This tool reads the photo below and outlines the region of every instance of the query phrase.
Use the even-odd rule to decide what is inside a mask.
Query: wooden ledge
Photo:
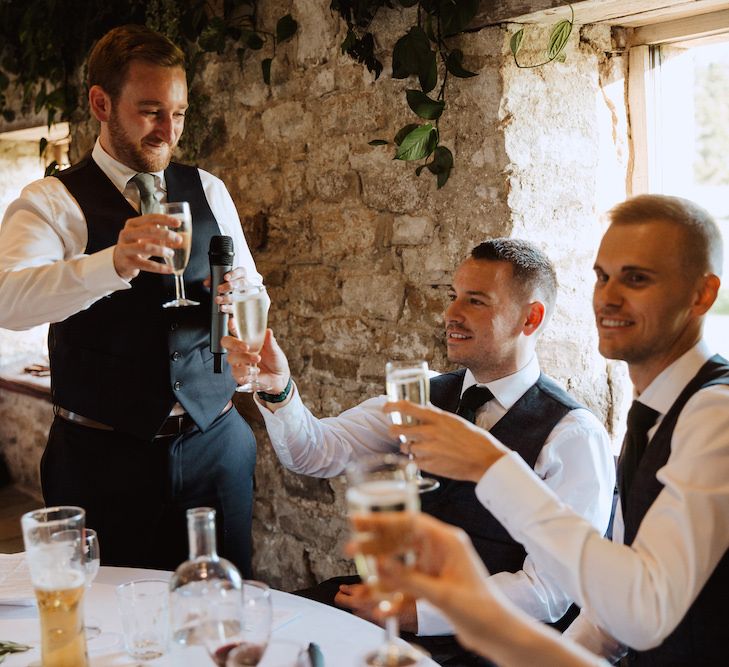
[[[27,364],[16,364],[0,367],[0,390],[26,395],[43,400],[51,403],[50,377],[39,377],[23,372]]]

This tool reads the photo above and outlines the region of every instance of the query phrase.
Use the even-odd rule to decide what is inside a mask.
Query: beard
[[[173,151],[176,145],[168,145],[167,150],[162,153],[145,149],[142,143],[134,143],[131,139],[120,121],[116,112],[112,111],[108,124],[109,133],[113,151],[117,155],[120,162],[139,172],[157,172],[166,169],[172,158]]]

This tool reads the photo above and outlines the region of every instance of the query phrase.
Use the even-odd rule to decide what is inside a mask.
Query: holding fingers
[[[395,438],[402,436],[407,440],[409,449],[415,456],[420,467],[424,470],[446,477],[459,480],[478,482],[489,467],[510,450],[494,439],[488,432],[453,414],[431,406],[425,407],[418,406],[406,401],[386,403],[384,408],[386,412],[398,411],[404,416],[414,418],[402,420],[417,422],[410,425],[394,425],[390,427],[390,434]]]
[[[129,281],[136,277],[140,271],[163,274],[170,274],[174,271],[168,264],[155,261],[150,257],[172,257],[174,250],[182,245],[183,239],[175,230],[181,224],[176,218],[160,214],[145,214],[127,220],[124,227],[119,233],[118,240],[113,252],[114,267],[118,275],[125,280]]]

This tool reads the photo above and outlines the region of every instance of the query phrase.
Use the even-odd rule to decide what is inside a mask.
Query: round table
[[[271,644],[258,667],[293,667],[288,656],[299,647],[306,647],[310,641],[318,644],[324,656],[325,667],[360,667],[362,656],[380,644],[383,638],[382,628],[343,611],[303,598],[279,591],[272,591],[274,614],[274,625]],[[85,599],[85,612],[88,619],[94,618],[100,622],[102,633],[98,638],[87,642],[91,667],[210,667],[214,664],[202,647],[188,650],[184,664],[172,664],[169,656],[143,663],[128,656],[124,651],[114,586],[133,580],[170,578],[171,572],[125,568],[102,567]],[[39,625],[36,607],[0,606],[0,638],[35,646],[31,651],[8,656],[2,667],[40,667]],[[422,667],[438,667],[434,661],[423,658]]]

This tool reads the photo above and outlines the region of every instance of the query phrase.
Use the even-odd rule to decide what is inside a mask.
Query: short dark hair
[[[513,269],[514,289],[522,296],[526,298],[535,297],[545,304],[545,324],[554,309],[558,285],[555,268],[547,256],[538,248],[525,240],[506,238],[498,238],[485,241],[474,247],[471,253],[471,257],[476,260],[496,261],[509,263]]]
[[[679,226],[684,230],[685,242],[680,248],[682,263],[688,271],[697,271],[701,274],[712,273],[721,276],[723,260],[723,243],[721,233],[712,216],[704,209],[690,200],[678,197],[652,194],[644,194],[629,199],[613,207],[608,213],[610,224],[635,224],[665,221]]]
[[[117,99],[125,83],[129,67],[133,61],[138,60],[165,67],[180,67],[184,69],[184,54],[181,49],[163,35],[142,25],[131,24],[117,27],[106,33],[96,44],[91,51],[88,62],[88,87],[99,85],[113,100]]]

